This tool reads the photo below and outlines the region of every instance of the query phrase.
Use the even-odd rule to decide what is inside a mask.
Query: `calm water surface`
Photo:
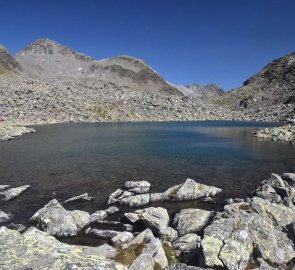
[[[149,180],[153,185],[153,191],[162,191],[171,186],[182,182],[189,177],[199,182],[220,187],[224,190],[224,197],[244,197],[272,172],[281,173],[295,170],[295,148],[289,143],[267,141],[255,138],[251,133],[258,128],[270,125],[264,123],[218,122],[211,122],[140,123],[62,124],[36,127],[37,133],[26,135],[15,140],[0,143],[0,184],[8,184],[15,186],[29,184],[33,187],[18,198],[10,202],[0,202],[0,209],[14,214],[15,218],[14,222],[27,223],[29,217],[52,198],[52,193],[56,191],[56,198],[63,200],[87,192],[96,198],[94,202],[78,204],[67,207],[85,210],[91,212],[105,208],[105,203],[109,194],[128,180]],[[194,203],[187,203],[188,207]]]

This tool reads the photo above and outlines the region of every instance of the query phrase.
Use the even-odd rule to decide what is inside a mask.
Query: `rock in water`
[[[204,198],[214,196],[223,191],[219,188],[202,184],[196,182],[192,179],[187,179],[183,184],[174,186],[165,191],[164,194],[168,199],[173,200],[192,200]]]
[[[175,217],[173,223],[177,230],[180,236],[190,233],[196,233],[200,231],[205,227],[208,222],[212,212],[199,209],[182,209]]]
[[[8,201],[18,196],[24,192],[32,186],[28,185],[23,185],[25,186],[16,187],[18,188],[13,188],[0,192],[0,196],[1,195],[5,197],[1,200],[3,201]]]
[[[125,188],[129,189],[142,188],[150,188],[151,186],[151,184],[147,181],[128,181],[126,182],[125,183]]]
[[[244,269],[252,257],[253,253],[257,254],[263,260],[276,265],[282,265],[290,261],[295,255],[294,244],[283,231],[283,227],[295,221],[295,209],[273,203],[255,196],[249,203],[236,203],[225,206],[225,211],[218,215],[211,225],[205,229],[204,239],[202,241],[202,248],[204,253],[206,265],[210,267],[225,267],[230,270],[239,269]]]
[[[0,185],[0,191],[7,189],[11,186],[9,185]]]
[[[44,231],[51,235],[58,236],[74,236],[86,226],[90,223],[90,215],[86,212],[78,210],[71,211],[67,211],[66,209],[62,207],[56,199],[52,199],[49,203],[39,210],[31,217],[30,221],[38,221]]]
[[[3,223],[10,221],[12,216],[11,215],[4,212],[0,210],[0,224]]]
[[[126,267],[101,255],[106,252],[101,252],[101,247],[91,247],[70,245],[59,242],[58,240],[44,232],[32,227],[22,234],[15,230],[11,230],[1,226],[0,231],[0,268],[4,270],[17,269],[48,269],[52,270],[69,269],[114,270],[127,270],[127,267]]]
[[[64,201],[63,203],[66,203],[78,201],[80,202],[81,201],[87,201],[94,200],[94,197],[89,197],[88,193],[84,193],[84,194],[79,195],[71,198]]]

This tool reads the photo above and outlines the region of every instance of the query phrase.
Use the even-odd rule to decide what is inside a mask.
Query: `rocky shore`
[[[294,269],[295,261],[295,251],[294,247],[295,235],[295,173],[285,173],[281,175],[273,174],[267,179],[246,199],[227,199],[221,211],[211,211],[195,208],[183,209],[172,215],[163,207],[151,205],[156,201],[173,201],[196,200],[213,203],[216,195],[223,191],[218,188],[197,183],[192,178],[161,193],[150,192],[151,186],[148,181],[127,181],[124,187],[111,194],[108,203],[113,205],[104,210],[98,210],[92,214],[79,210],[68,211],[63,207],[75,201],[92,201],[86,193],[63,202],[59,202],[54,199],[35,213],[31,218],[36,227],[25,228],[19,224],[13,224],[13,214],[0,212],[0,223],[5,226],[0,227],[0,269],[63,269],[149,269],[186,270],[215,269]],[[70,245],[61,242],[56,238],[68,236],[74,237],[79,234],[104,239],[106,243],[97,247]],[[27,186],[14,188],[4,185],[0,186],[2,199],[20,197],[22,192],[30,192]],[[114,220],[114,214],[124,211],[121,220]],[[131,207],[137,206],[135,210],[126,210],[126,206]]]
[[[9,140],[27,133],[35,132],[36,131],[32,128],[26,127],[22,125],[19,123],[8,121],[10,122],[3,121],[1,122],[0,123],[0,141],[3,140]]]
[[[282,141],[289,142],[293,144],[295,143],[295,126],[290,124],[279,127],[267,128],[258,131],[254,134],[259,138],[270,139],[274,141]]]

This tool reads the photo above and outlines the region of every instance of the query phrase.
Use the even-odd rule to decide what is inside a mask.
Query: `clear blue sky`
[[[258,72],[261,68],[274,59],[295,51],[295,0],[289,0],[79,0],[10,0],[0,2],[0,42],[14,54],[38,38],[47,37],[67,46],[98,59],[125,54],[143,59],[169,81],[176,84],[189,84],[196,83],[205,84],[211,82],[216,83],[228,90],[241,85],[248,77]]]

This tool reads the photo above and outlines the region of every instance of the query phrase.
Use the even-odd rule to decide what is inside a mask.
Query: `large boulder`
[[[7,190],[3,191],[0,192],[0,197],[3,196],[2,201],[8,201],[17,197],[31,187],[30,185],[26,185],[15,188],[11,188]]]
[[[225,206],[224,212],[220,213],[213,222],[213,223],[206,228],[202,242],[202,247],[205,258],[206,265],[210,267],[225,267],[230,270],[237,269],[244,269],[250,261],[255,261],[257,256],[262,259],[275,265],[282,265],[290,261],[295,256],[294,245],[291,239],[288,238],[287,234],[283,232],[283,228],[291,223],[295,221],[295,209],[273,203],[258,197],[254,197],[249,203],[236,203]]]
[[[85,227],[90,224],[90,219],[91,221],[90,215],[86,212],[78,210],[71,211],[67,211],[66,209],[62,207],[56,199],[52,199],[49,203],[39,210],[32,216],[30,220],[33,221],[39,222],[39,223],[44,231],[51,235],[58,236],[74,236]]]
[[[44,269],[59,270],[63,269],[72,270],[84,270],[88,269],[97,270],[127,270],[127,268],[121,264],[111,260],[103,256],[107,252],[101,250],[106,250],[106,247],[91,247],[70,245],[59,242],[58,240],[44,232],[32,227],[23,234],[21,234],[17,231],[8,229],[5,227],[0,227],[0,269],[6,270],[13,269]]]
[[[144,209],[136,210],[133,215],[131,213],[131,215],[127,213],[125,215],[127,218],[130,217],[129,221],[139,221],[139,220],[143,222],[147,228],[151,229],[153,232],[158,233],[169,225],[169,217],[168,213],[166,209],[161,207],[150,207]]]
[[[173,222],[174,227],[176,228],[180,236],[190,233],[196,233],[202,230],[207,224],[211,215],[212,215],[212,212],[199,209],[184,209],[175,215]]]

